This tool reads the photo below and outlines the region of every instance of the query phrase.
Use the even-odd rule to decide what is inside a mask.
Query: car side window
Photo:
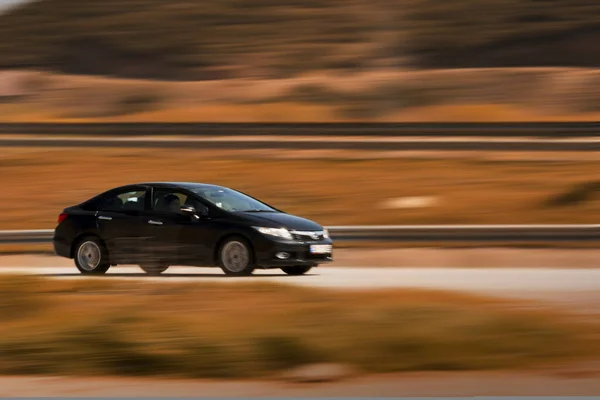
[[[129,211],[144,211],[145,207],[145,200],[146,190],[139,190],[137,191],[130,191],[109,196],[101,201],[98,208],[102,211],[124,212]]]
[[[184,193],[177,191],[165,189],[156,189],[154,193],[152,205],[154,211],[162,213],[181,213],[181,207],[186,206],[191,206],[199,211],[206,208],[203,204],[194,198]]]
[[[152,203],[153,211],[164,213],[180,213],[180,209],[185,203],[187,199],[187,195],[172,190],[162,189],[154,190],[154,194]]]

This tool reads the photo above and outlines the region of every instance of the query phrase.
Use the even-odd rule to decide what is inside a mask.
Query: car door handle
[[[148,223],[154,225],[163,225],[163,223],[159,221],[151,220],[149,220]]]
[[[99,216],[98,219],[102,220],[106,220],[108,221],[112,220],[112,217],[104,216]]]

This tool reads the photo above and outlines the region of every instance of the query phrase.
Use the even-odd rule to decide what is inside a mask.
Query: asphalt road
[[[99,397],[134,398],[144,397],[165,398],[205,396],[227,398],[236,397],[297,398],[356,397],[428,397],[521,396],[596,396],[600,394],[600,381],[596,364],[573,370],[560,368],[540,371],[494,372],[410,373],[352,377],[343,381],[312,384],[300,384],[277,381],[229,381],[132,378],[84,377],[0,377],[0,397]]]
[[[308,275],[296,277],[288,276],[279,270],[259,270],[251,277],[232,278],[226,276],[216,268],[172,267],[160,277],[147,277],[137,266],[118,266],[112,268],[102,279],[121,279],[166,282],[221,282],[232,283],[253,281],[283,283],[319,288],[340,289],[365,289],[416,288],[457,291],[493,296],[534,300],[557,303],[572,308],[596,312],[600,312],[600,269],[592,268],[480,268],[440,268],[420,267],[416,268],[404,267],[400,268],[324,266],[313,269]],[[3,263],[0,273],[8,273],[31,274],[59,279],[86,279],[72,266],[68,266],[69,261],[56,258],[48,258],[46,266],[13,266]]]

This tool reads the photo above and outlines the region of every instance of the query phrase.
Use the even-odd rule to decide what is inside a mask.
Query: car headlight
[[[268,235],[282,238],[287,239],[293,239],[292,235],[287,229],[283,228],[275,228],[259,227],[255,227],[253,228],[265,235]]]
[[[330,238],[328,229],[324,229],[323,232],[324,239],[325,238],[327,239]]]

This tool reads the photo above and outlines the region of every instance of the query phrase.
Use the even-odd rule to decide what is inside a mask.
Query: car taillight
[[[61,213],[58,218],[58,219],[57,223],[59,224],[65,220],[67,218],[68,214],[64,213]]]

